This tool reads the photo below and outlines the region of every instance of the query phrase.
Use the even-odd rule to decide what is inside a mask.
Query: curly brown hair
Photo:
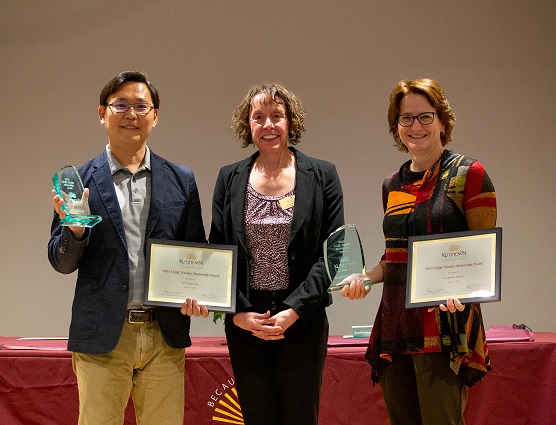
[[[388,113],[389,131],[393,136],[399,151],[408,152],[408,150],[401,140],[398,129],[398,121],[401,101],[403,97],[411,93],[423,95],[434,108],[439,119],[444,126],[444,130],[441,134],[442,147],[451,141],[451,135],[455,122],[455,115],[448,102],[441,87],[435,80],[422,78],[424,79],[403,80],[398,83],[390,95]]]
[[[289,141],[293,146],[300,142],[302,135],[305,131],[304,123],[305,113],[300,101],[293,93],[280,84],[273,83],[269,84],[262,84],[251,88],[234,112],[232,116],[232,128],[236,137],[243,141],[242,147],[246,147],[253,143],[250,126],[249,119],[253,98],[260,94],[264,95],[264,102],[274,102],[283,104],[286,110],[286,114],[289,125]]]

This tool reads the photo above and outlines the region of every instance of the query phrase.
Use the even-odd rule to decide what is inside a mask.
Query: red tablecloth
[[[556,333],[535,333],[535,341],[493,343],[489,344],[493,369],[484,380],[471,388],[465,417],[468,425],[499,425],[517,424],[556,425]],[[66,340],[20,340],[13,338],[0,337],[0,424],[5,425],[61,425],[77,423],[78,401],[76,380],[71,368],[71,353],[65,351]],[[325,367],[320,415],[320,425],[346,425],[389,424],[379,385],[373,387],[370,378],[370,368],[363,358],[367,341],[331,337]],[[238,411],[235,387],[226,345],[223,338],[193,338],[193,346],[186,350],[186,415],[184,424],[202,424],[243,423],[234,419]],[[126,413],[126,425],[135,424],[131,402]]]

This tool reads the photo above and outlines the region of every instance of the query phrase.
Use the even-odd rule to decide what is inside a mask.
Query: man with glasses
[[[55,211],[48,251],[50,263],[60,273],[78,272],[68,344],[77,378],[79,394],[79,424],[122,424],[130,394],[134,402],[137,422],[143,424],[183,424],[184,406],[184,348],[192,344],[189,336],[190,316],[208,316],[207,308],[189,299],[180,309],[164,307],[151,308],[143,305],[145,284],[145,243],[148,238],[206,242],[197,187],[192,171],[184,166],[170,162],[154,154],[147,145],[147,138],[159,120],[159,97],[157,89],[144,73],[137,72],[122,72],[107,83],[100,95],[99,118],[108,135],[108,144],[102,153],[79,168],[92,214],[102,216],[102,221],[93,228],[59,226],[66,213],[61,208],[63,201],[57,194],[53,199]]]

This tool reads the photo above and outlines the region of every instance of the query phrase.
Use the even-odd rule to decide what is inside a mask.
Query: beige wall
[[[375,265],[382,252],[380,188],[383,178],[407,159],[393,147],[386,120],[387,98],[398,79],[428,76],[440,81],[457,116],[452,149],[481,160],[496,185],[499,209],[498,225],[503,228],[502,302],[484,305],[485,325],[525,323],[536,331],[556,331],[554,303],[556,231],[553,219],[556,205],[553,177],[555,146],[555,3],[550,0],[525,3],[514,0],[505,2],[383,1],[223,1],[47,2],[36,1],[3,3],[0,7],[0,72],[2,77],[1,140],[1,199],[4,218],[0,248],[0,335],[67,335],[75,275],[63,276],[51,269],[46,256],[51,218],[51,175],[63,164],[79,165],[101,151],[107,139],[97,117],[98,94],[105,83],[121,70],[136,69],[147,71],[161,92],[160,122],[148,140],[154,152],[191,167],[196,173],[208,232],[212,191],[219,167],[252,153],[234,140],[229,126],[231,112],[250,85],[270,81],[282,82],[300,96],[308,113],[306,137],[299,146],[305,153],[336,162],[344,188],[347,222],[358,224],[368,264]],[[349,334],[351,325],[371,324],[380,298],[380,285],[364,301],[348,302],[335,295],[335,304],[328,309],[333,334]],[[194,320],[193,335],[222,335],[222,327],[209,320]]]

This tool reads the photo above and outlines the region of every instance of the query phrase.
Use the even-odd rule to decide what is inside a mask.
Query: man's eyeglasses
[[[263,115],[255,114],[252,118],[251,116],[250,121],[256,123],[260,125],[265,125],[268,119],[274,124],[276,124],[282,121],[284,121],[288,118],[286,116],[282,114],[277,113],[271,115],[267,117]]]
[[[132,107],[137,115],[147,115],[155,107],[147,102],[142,102],[131,104],[128,102],[121,101],[117,101],[106,105],[110,106],[114,113],[126,113]]]
[[[398,118],[398,123],[403,127],[410,127],[414,122],[414,120],[416,117],[420,124],[427,125],[431,124],[434,120],[435,112],[426,112],[416,115],[409,115],[411,114],[400,115]]]

